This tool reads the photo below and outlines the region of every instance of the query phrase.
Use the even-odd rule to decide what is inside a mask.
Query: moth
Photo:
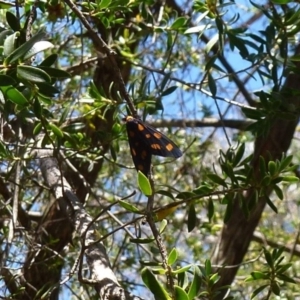
[[[127,133],[133,162],[137,171],[141,171],[143,173],[147,176],[149,175],[151,164],[151,159],[152,155],[155,155],[165,157],[171,157],[178,158],[182,156],[182,152],[181,151],[176,144],[165,135],[153,127],[143,122],[139,119],[131,116],[127,116],[124,120],[126,124]]]

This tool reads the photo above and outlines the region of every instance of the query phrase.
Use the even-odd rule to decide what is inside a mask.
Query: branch
[[[155,127],[176,127],[180,128],[189,127],[193,128],[194,127],[224,127],[241,130],[247,130],[248,126],[254,123],[254,121],[252,120],[221,120],[213,118],[205,118],[202,120],[160,120],[155,122],[151,122],[151,124]]]
[[[255,231],[253,235],[252,240],[261,244],[270,246],[273,248],[282,248],[287,252],[297,256],[298,257],[300,257],[300,245],[296,244],[298,245],[289,246],[285,244],[271,240],[266,238],[260,233],[256,231]]]
[[[127,299],[141,299],[141,298],[128,294],[119,284],[116,277],[111,268],[110,263],[104,246],[101,242],[94,244],[97,239],[95,234],[96,229],[93,225],[89,226],[92,221],[91,215],[87,214],[79,200],[72,190],[66,179],[62,176],[57,159],[53,157],[53,150],[41,150],[37,151],[37,155],[40,159],[40,166],[44,179],[49,187],[53,192],[57,200],[62,199],[71,206],[74,216],[73,222],[75,223],[75,231],[81,238],[83,245],[92,245],[91,247],[87,247],[84,254],[85,254],[90,270],[91,276],[95,285],[97,292],[101,295],[102,299]]]

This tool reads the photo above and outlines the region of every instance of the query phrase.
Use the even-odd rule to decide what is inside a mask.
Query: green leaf
[[[0,86],[5,86],[16,85],[16,81],[11,77],[6,75],[1,75],[0,73]]]
[[[175,299],[178,300],[189,300],[188,294],[180,287],[176,285],[174,286],[175,292]]]
[[[209,41],[206,45],[204,50],[205,50],[206,53],[209,53],[211,50],[219,40],[219,35],[217,34],[215,34]],[[217,57],[215,56],[213,57],[211,57],[211,63],[213,64],[215,61]],[[209,69],[209,67],[205,67],[208,69]]]
[[[142,172],[138,171],[138,183],[139,187],[143,194],[147,196],[151,196],[152,194],[152,189],[149,180]]]
[[[141,272],[141,276],[143,281],[148,288],[153,294],[157,300],[171,300],[171,298],[168,294],[167,292],[162,285],[158,282],[156,278],[149,268],[144,268]]]
[[[172,265],[173,264],[177,261],[178,255],[176,248],[173,248],[170,253],[167,260],[168,265]]]
[[[272,256],[269,251],[268,252],[265,248],[264,253],[264,255],[267,262],[270,267],[272,268],[274,264]]]
[[[244,113],[247,118],[256,120],[260,120],[262,118],[262,114],[260,110],[256,110],[247,108],[242,108],[242,112]],[[255,123],[253,124],[252,125],[253,126],[255,124],[257,124]],[[250,126],[248,128],[251,126],[250,124]]]
[[[162,190],[158,190],[157,189],[156,194],[160,194],[164,196],[168,197],[174,200],[175,199],[172,193],[168,191]]]
[[[63,124],[66,120],[69,115],[70,111],[70,107],[68,106],[64,108],[61,115],[59,120],[59,124]]]
[[[171,87],[170,87],[163,91],[161,95],[162,97],[165,96],[172,94],[177,88],[177,86],[173,86]]]
[[[216,184],[217,184],[227,187],[227,185],[224,179],[223,179],[219,176],[216,174],[212,173],[208,173],[206,176],[212,181]]]
[[[268,169],[271,175],[272,176],[273,176],[277,173],[277,169],[276,164],[274,161],[269,161],[268,164]]]
[[[279,296],[280,294],[280,288],[279,284],[275,281],[274,280],[271,284],[271,290],[275,295]]]
[[[5,102],[5,98],[3,93],[1,89],[0,90],[0,104],[1,104],[5,105],[6,103]]]
[[[265,195],[267,202],[267,203],[270,207],[275,213],[278,213],[277,207],[276,207],[267,195]]]
[[[33,131],[33,135],[37,135],[41,132],[42,126],[41,122],[38,122],[34,128]]]
[[[280,187],[279,187],[276,185],[274,185],[273,188],[277,196],[280,200],[283,200],[284,197],[283,192]]]
[[[140,264],[144,266],[160,266],[163,264],[156,261],[151,261],[139,260]]]
[[[32,47],[24,56],[24,60],[26,60],[39,53],[46,50],[54,47],[54,45],[48,41],[37,41]]]
[[[272,257],[275,262],[276,260],[276,265],[277,265],[285,258],[280,256],[282,255],[282,254],[284,250],[284,248],[282,247],[278,248],[276,248],[272,250]]]
[[[119,200],[118,202],[122,208],[123,207],[126,210],[130,212],[141,214],[142,214],[139,209],[130,203],[127,202],[122,200]]]
[[[101,1],[98,7],[101,11],[101,9],[106,9],[111,4],[112,0],[101,0]]]
[[[55,125],[56,124],[50,123],[49,125],[53,133],[59,138],[63,138],[64,134],[63,133],[60,129],[60,128]]]
[[[293,278],[289,277],[284,274],[277,274],[277,278],[285,282],[292,283],[292,284],[296,284],[296,282]]]
[[[176,197],[178,199],[188,199],[195,196],[195,194],[191,192],[183,192],[179,193]]]
[[[299,181],[299,178],[295,176],[283,176],[282,179],[282,181],[293,183],[295,183]]]
[[[51,97],[58,93],[60,93],[61,92],[50,84],[46,82],[39,82],[35,84],[38,86],[39,90],[40,93],[47,97]]]
[[[77,133],[81,131],[83,131],[84,128],[86,128],[86,125],[82,123],[78,122],[74,122],[74,123],[67,125],[63,127],[65,132],[67,131],[68,132],[73,133]]]
[[[7,37],[15,33],[11,30],[4,30],[0,32],[0,44],[1,46],[4,45],[4,42]]]
[[[40,68],[43,67],[49,67],[55,63],[58,58],[58,55],[56,54],[52,54],[50,55],[42,61],[38,67]]]
[[[278,274],[282,273],[286,271],[291,267],[294,265],[291,263],[287,263],[283,265],[281,265],[278,267],[276,267],[276,271]]]
[[[23,106],[27,104],[28,103],[27,100],[21,92],[20,92],[15,88],[11,86],[7,86],[5,87],[1,87],[1,89],[7,99],[8,99],[12,102],[18,105]]]
[[[214,214],[214,204],[211,198],[209,198],[208,203],[208,208],[207,206],[208,211],[207,212],[208,218],[211,222],[211,220]]]
[[[21,29],[20,23],[18,18],[12,13],[9,11],[7,11],[6,14],[6,18],[7,22],[13,31],[20,31]]]
[[[198,267],[196,266],[194,266],[194,274],[193,279],[188,291],[189,300],[192,300],[196,298],[197,297],[201,287],[201,283],[202,279],[200,271]]]
[[[216,82],[210,73],[208,75],[208,84],[210,91],[213,97],[214,96],[215,96],[217,92],[217,89]]]
[[[289,166],[293,158],[293,156],[291,155],[289,156],[288,156],[282,159],[282,161],[280,163],[280,170],[278,171],[282,171]]]
[[[187,29],[184,33],[185,34],[201,33],[206,29],[210,27],[208,24],[208,26],[206,25],[201,25],[199,26],[195,26]],[[206,11],[205,13],[206,15],[210,12]]]
[[[191,268],[192,265],[187,265],[185,266],[175,270],[172,270],[172,274],[174,274],[174,275],[183,273],[187,271]]]
[[[273,4],[281,5],[285,5],[290,3],[290,0],[271,0],[271,2],[275,3]]]
[[[136,239],[131,238],[130,240],[129,238],[130,242],[137,244],[147,244],[151,243],[156,239],[152,238],[134,238]]]
[[[269,175],[265,175],[261,182],[261,186],[266,187],[268,187],[270,185],[271,181],[271,176]]]
[[[117,157],[115,149],[112,144],[110,147],[110,153],[112,158],[114,162],[117,160]]]
[[[152,272],[156,275],[164,275],[166,274],[166,270],[164,268],[160,267],[154,267],[153,269],[152,267]]]
[[[8,152],[6,145],[0,140],[0,158],[7,158],[9,154],[9,150]]]
[[[194,193],[200,196],[209,194],[210,193],[213,191],[213,188],[207,185],[202,185],[193,190]]]
[[[227,35],[229,38],[230,45],[232,50],[236,47],[240,52],[240,55],[244,58],[248,57],[249,55],[248,48],[247,50],[246,44],[244,40],[238,37],[232,33],[231,32],[227,32]]]
[[[50,76],[54,78],[61,78],[59,79],[69,78],[71,77],[70,73],[67,72],[63,70],[49,67],[43,66],[38,66],[38,68],[44,71]]]
[[[160,234],[162,234],[165,230],[168,224],[168,221],[165,219],[163,219],[160,224],[159,231]]]
[[[188,223],[187,221],[188,228],[188,232],[191,232],[195,227],[197,222],[197,218],[194,204],[192,204],[189,206],[188,217]]]
[[[20,65],[18,66],[17,67],[17,74],[21,79],[36,83],[42,83],[44,82],[49,83],[51,82],[51,78],[50,77],[47,73],[40,69],[35,67],[24,65]]]
[[[261,286],[254,291],[251,295],[251,299],[252,299],[257,296],[260,292],[267,288],[269,285],[265,285]]]
[[[269,276],[266,274],[262,272],[258,271],[254,271],[250,273],[252,274],[251,275],[254,280],[259,280],[263,279],[265,280],[269,279]]]
[[[6,2],[4,1],[0,1],[0,9],[5,10],[7,10],[15,6],[15,4],[13,3]]]
[[[209,279],[209,285],[211,286],[215,284],[219,281],[220,277],[221,276],[217,273],[213,274],[212,274]]]
[[[40,31],[41,32],[39,32],[29,40],[22,45],[7,56],[4,62],[5,67],[6,66],[14,62],[24,56],[25,56],[28,51],[33,47],[35,43],[39,41],[45,37],[45,33]]]
[[[244,154],[245,150],[245,143],[242,143],[239,147],[233,161],[233,167],[236,167],[238,165],[242,158]]]
[[[180,17],[176,19],[171,26],[171,29],[175,30],[178,29],[182,28],[187,22],[187,18],[185,17]]]
[[[162,208],[156,211],[155,212],[155,221],[161,221],[168,217],[171,214],[177,209],[178,205],[174,204],[175,205],[170,205]]]
[[[215,22],[216,20],[216,25],[218,29],[220,38],[219,38],[220,40],[225,39],[221,36],[224,34],[224,30],[226,27],[224,26],[224,22],[222,18],[219,15],[217,18],[216,16]]]
[[[209,276],[211,273],[212,272],[211,263],[209,259],[206,259],[205,262],[205,271],[207,276]]]
[[[8,36],[7,36],[4,42],[3,50],[3,54],[6,56],[9,56],[15,50],[15,46],[17,38],[20,36],[20,32],[16,32],[12,34]]]
[[[34,114],[35,112],[36,117],[40,119],[41,118],[42,108],[38,99],[36,98],[35,97],[33,108]]]
[[[172,74],[171,73],[167,73],[163,78],[161,83],[160,85],[160,89],[163,90],[164,90],[164,89],[168,82]],[[143,82],[144,82],[146,78],[143,78]]]

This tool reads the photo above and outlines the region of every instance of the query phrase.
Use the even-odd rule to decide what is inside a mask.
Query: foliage
[[[300,111],[298,82],[290,84],[290,74],[299,76],[299,54],[297,42],[300,26],[300,8],[298,2],[272,1],[266,7],[252,1],[241,6],[234,2],[199,1],[173,2],[116,0],[89,1],[77,3],[57,0],[53,1],[26,1],[19,4],[4,2],[0,6],[3,23],[0,29],[0,101],[1,123],[0,153],[1,161],[0,194],[2,267],[0,297],[24,299],[24,280],[34,286],[36,299],[48,296],[60,285],[59,296],[66,299],[72,294],[79,298],[100,299],[92,284],[84,284],[80,276],[89,277],[93,272],[81,256],[84,243],[76,234],[73,212],[51,219],[63,207],[71,207],[64,195],[58,196],[41,171],[39,151],[52,149],[62,175],[69,183],[97,229],[95,236],[106,248],[113,272],[123,289],[146,299],[218,299],[229,289],[225,299],[276,299],[294,299],[300,294],[297,286],[300,269],[298,258],[300,254],[297,244],[299,225],[297,210],[299,194],[298,185],[299,144],[297,131],[283,131],[291,124],[297,125]],[[181,159],[152,157],[153,174],[148,177],[134,169],[124,122],[124,115],[134,115],[137,108],[141,118],[174,140],[184,154]],[[241,209],[243,218],[249,222],[262,201],[266,201],[266,207],[261,217],[250,245],[234,281],[220,286],[221,276],[219,271],[236,266],[216,262],[210,255],[218,249],[218,235],[236,219],[236,208]],[[35,272],[41,279],[37,287],[29,270],[35,264],[48,267],[49,274]],[[287,149],[276,152],[282,142]],[[50,255],[39,259],[39,253]],[[97,37],[104,41],[100,48]],[[59,280],[53,274],[57,268]],[[66,185],[62,177],[59,185]],[[236,222],[236,231],[242,230]]]

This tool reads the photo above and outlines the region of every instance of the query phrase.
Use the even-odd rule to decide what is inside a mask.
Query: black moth
[[[151,155],[156,155],[166,157],[172,157],[177,158],[183,155],[178,146],[166,136],[151,126],[144,123],[139,119],[131,116],[127,116],[124,120],[126,122],[126,126],[131,153],[135,168],[143,173],[147,176],[150,172],[151,160]]]

